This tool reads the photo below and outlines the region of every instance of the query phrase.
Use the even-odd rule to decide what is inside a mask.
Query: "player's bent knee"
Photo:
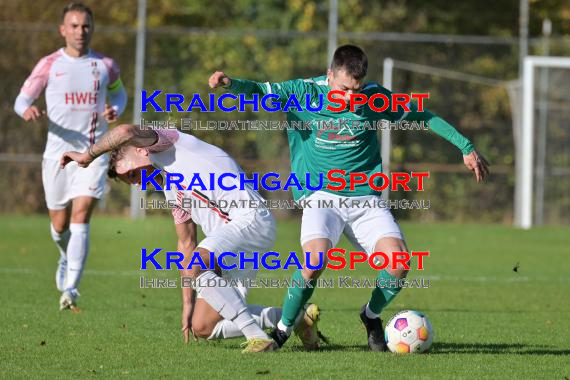
[[[69,229],[69,225],[68,214],[66,208],[61,210],[49,210],[50,221],[55,231],[59,234],[63,233]]]
[[[302,271],[303,277],[306,279],[318,279],[322,273],[324,269],[315,270],[313,269],[309,269],[306,267],[302,269]]]
[[[213,326],[210,326],[206,324],[200,323],[194,323],[193,321],[192,328],[192,334],[198,338],[203,338],[205,339],[211,336],[213,330]]]
[[[303,252],[310,252],[309,257],[305,256],[305,261],[302,272],[305,279],[318,279],[326,267],[328,260],[326,254],[332,244],[329,239],[319,238],[308,241],[303,246]],[[308,268],[307,258],[309,260],[310,266],[312,269]],[[318,268],[320,269],[313,269]]]
[[[217,319],[210,319],[203,314],[200,316],[195,314],[192,320],[192,331],[195,336],[199,338],[206,338],[210,337],[216,325],[220,321]]]
[[[97,199],[89,197],[79,197],[74,199],[72,203],[71,222],[74,223],[89,223],[93,210],[97,203]]]
[[[303,243],[303,252],[311,252],[312,256],[313,256],[322,252],[326,253],[332,246],[332,244],[330,240],[326,238],[316,238]]]
[[[85,209],[80,209],[82,210],[73,210],[71,217],[71,222],[74,223],[86,224],[89,223],[91,217],[91,213],[89,210]]]
[[[408,275],[409,269],[406,269],[404,265],[402,263],[398,263],[398,264],[395,270],[391,268],[387,269],[388,273],[389,273],[393,276],[399,278],[404,278]],[[408,261],[408,267],[410,263]]]
[[[386,252],[384,253],[397,252],[407,252],[408,250],[405,241],[401,239],[392,237],[384,237],[375,242],[375,251]]]
[[[56,233],[61,234],[62,234],[69,229],[69,225],[65,223],[53,223],[52,221],[52,225]]]

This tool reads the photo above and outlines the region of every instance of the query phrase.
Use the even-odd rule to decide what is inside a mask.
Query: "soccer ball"
[[[396,353],[422,353],[427,351],[431,346],[433,338],[433,332],[431,324],[425,315],[419,312],[411,310],[404,310],[394,315],[388,322],[385,329],[385,340],[390,351]]]

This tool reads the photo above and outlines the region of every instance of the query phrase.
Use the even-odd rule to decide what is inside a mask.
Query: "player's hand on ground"
[[[192,333],[191,328],[191,324],[193,304],[191,303],[184,303],[183,306],[181,325],[182,325],[182,331],[185,345],[186,344],[190,341],[189,340],[190,334]]]
[[[82,153],[73,151],[71,151],[63,154],[63,155],[60,161],[60,165],[62,169],[69,163],[73,161],[77,162],[80,167],[88,167],[93,160],[91,156],[87,151]]]
[[[36,106],[32,105],[24,112],[23,117],[25,121],[35,121],[46,114],[46,112],[44,111],[40,111]]]
[[[224,87],[228,87],[231,83],[231,79],[224,73],[220,71],[217,71],[209,77],[209,85],[211,88]]]
[[[465,166],[470,170],[474,172],[477,182],[483,181],[489,176],[489,171],[488,167],[490,166],[488,162],[481,154],[474,150],[474,151],[467,155],[463,156]]]
[[[102,115],[108,123],[112,123],[116,121],[118,118],[118,113],[115,108],[112,107],[107,104],[105,104],[105,110]]]

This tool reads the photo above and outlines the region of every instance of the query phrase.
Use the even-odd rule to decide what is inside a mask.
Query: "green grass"
[[[426,312],[434,327],[436,337],[430,354],[402,356],[367,351],[365,333],[358,320],[358,309],[369,298],[369,289],[317,289],[313,300],[323,308],[321,328],[333,343],[320,352],[304,353],[296,339],[291,339],[280,352],[245,356],[240,353],[241,339],[183,345],[179,331],[180,307],[180,289],[139,289],[139,275],[154,278],[177,278],[177,271],[140,271],[140,248],[176,249],[176,239],[171,219],[153,218],[135,222],[118,218],[96,217],[93,223],[91,251],[81,288],[80,313],[59,312],[54,279],[57,251],[49,236],[49,225],[46,216],[2,216],[0,221],[0,378],[99,378],[103,377],[146,378],[347,378],[467,378],[527,378],[570,379],[570,230],[566,228],[540,228],[526,232],[497,225],[403,224],[410,249],[431,251],[430,257],[425,259],[425,270],[412,272],[411,278],[430,278],[430,289],[405,289],[383,314],[385,319],[400,310],[410,308]],[[298,221],[280,221],[276,251],[298,250]],[[271,305],[281,305],[283,289],[252,289],[249,302]],[[326,271],[325,278],[336,278],[340,275],[374,278],[374,271],[361,265],[354,273]],[[259,276],[276,275],[288,277],[289,273],[280,271],[276,274],[263,271]],[[512,270],[517,262],[520,266],[517,273]],[[340,247],[350,248],[344,240]]]

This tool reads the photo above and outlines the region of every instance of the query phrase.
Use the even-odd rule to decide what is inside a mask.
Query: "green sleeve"
[[[286,102],[289,98],[291,94],[295,94],[299,102],[303,99],[304,95],[308,93],[308,87],[303,79],[298,79],[275,83],[267,82],[257,82],[244,79],[232,78],[230,86],[226,88],[232,93],[237,94],[242,93],[251,98],[255,94],[262,96],[269,94],[276,94],[279,98],[279,102]]]
[[[471,141],[458,132],[455,128],[443,119],[424,108],[423,112],[417,111],[417,105],[411,102],[407,104],[411,111],[406,113],[400,105],[395,111],[387,110],[381,113],[381,116],[391,121],[401,121],[401,120],[429,122],[429,128],[438,135],[454,145],[461,151],[464,156],[474,151],[474,147]],[[368,96],[377,93],[385,94],[390,99],[392,92],[376,82],[370,83]],[[379,107],[384,104],[381,102],[375,106]]]
[[[464,156],[474,151],[474,147],[470,140],[457,131],[454,127],[443,119],[424,108],[424,112],[418,112],[416,105],[412,103],[410,106],[411,112],[403,115],[403,119],[410,121],[420,121],[429,122],[429,129],[455,146],[461,151]]]

